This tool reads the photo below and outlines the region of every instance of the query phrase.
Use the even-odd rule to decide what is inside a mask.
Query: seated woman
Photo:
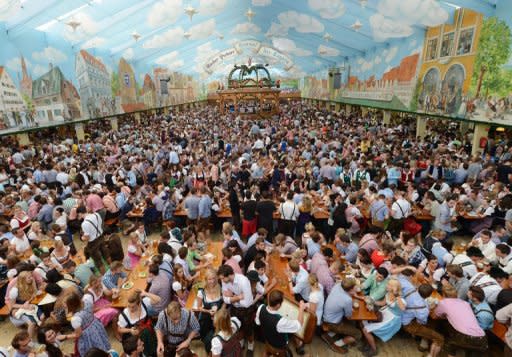
[[[362,290],[367,297],[371,299],[372,302],[377,302],[383,299],[386,294],[387,280],[389,273],[385,268],[379,267],[370,274],[370,275],[361,286]]]
[[[27,237],[24,231],[20,228],[16,228],[12,230],[13,237],[10,243],[11,247],[11,248],[16,254],[21,255],[25,254],[25,253],[31,249],[30,242]]]
[[[70,260],[71,257],[70,252],[70,247],[65,245],[63,241],[58,236],[55,240],[53,252],[52,250],[51,254],[51,258],[58,262],[61,266]]]
[[[23,210],[19,205],[15,205],[13,208],[13,217],[10,222],[11,229],[19,228],[25,232],[27,232],[29,229],[32,223],[29,216]]]
[[[118,315],[119,311],[116,309],[111,307],[111,302],[108,298],[114,299],[118,296],[118,292],[116,289],[108,290],[103,286],[101,276],[92,275],[90,278],[89,283],[85,289],[83,299],[84,305],[91,305],[95,317],[100,320],[103,325],[106,326]]]
[[[31,241],[38,240],[43,240],[47,238],[47,236],[43,233],[40,222],[36,221],[34,222],[33,222],[27,234],[27,238]]]
[[[395,279],[390,279],[387,283],[386,289],[387,291],[383,303],[383,305],[379,310],[382,315],[382,322],[373,322],[363,321],[363,334],[369,345],[370,346],[363,347],[364,356],[374,356],[378,354],[375,340],[373,336],[374,334],[384,342],[388,341],[401,329],[401,317],[402,313],[406,308],[406,301],[401,295],[401,286],[399,281]],[[381,305],[378,301],[375,305]]]
[[[23,271],[17,276],[15,285],[10,289],[7,301],[9,308],[9,314],[11,322],[17,327],[21,327],[23,325],[28,325],[28,331],[31,336],[35,338],[36,327],[40,325],[43,317],[42,313],[37,305],[30,303],[38,294],[38,288],[36,284],[36,281],[31,271]]]
[[[219,357],[225,355],[221,352],[225,351],[233,356],[240,356],[243,354],[239,336],[237,332],[240,329],[241,323],[236,317],[231,317],[229,310],[225,307],[223,307],[215,313],[214,320],[215,334],[211,343],[211,351],[212,357]]]
[[[214,334],[213,316],[223,305],[223,299],[219,282],[216,270],[212,269],[208,269],[205,273],[205,283],[204,288],[198,289],[197,294],[194,311],[200,312],[199,313],[200,335],[201,339],[205,346],[206,351],[210,353],[211,347],[211,340]]]
[[[147,356],[154,356],[156,353],[156,335],[151,323],[150,314],[151,306],[160,302],[162,300],[159,296],[140,290],[136,290],[128,296],[128,306],[121,311],[117,324],[118,331],[124,341],[130,336],[139,336],[144,343],[144,354]]]

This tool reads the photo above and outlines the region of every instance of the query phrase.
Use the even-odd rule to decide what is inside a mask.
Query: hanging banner
[[[268,45],[264,45],[260,42],[255,40],[244,40],[236,43],[233,48],[228,49],[218,52],[208,60],[206,62],[203,67],[205,72],[210,75],[220,66],[230,60],[243,54],[248,55],[250,59],[253,56],[261,56],[269,59],[274,63],[281,63],[286,71],[290,70],[294,65],[293,60],[287,55]]]

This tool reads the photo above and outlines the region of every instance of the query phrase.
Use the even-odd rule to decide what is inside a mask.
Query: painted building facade
[[[80,118],[80,101],[75,87],[68,81],[65,78],[59,67],[50,65],[50,70],[34,81],[32,86],[33,92],[32,96],[35,108],[36,117],[36,121],[40,123],[78,119]]]
[[[119,78],[120,96],[122,104],[132,104],[137,103],[136,81],[134,72],[130,64],[128,64],[124,58],[121,58],[119,62],[119,68],[118,70]]]
[[[75,62],[75,72],[78,83],[82,112],[85,118],[93,118],[113,114],[114,110],[112,102],[110,76],[103,62],[90,54],[86,50],[82,50],[76,55]]]
[[[463,101],[467,101],[466,96],[470,88],[479,44],[480,33],[484,19],[483,15],[468,9],[460,8],[455,11],[453,22],[434,27],[429,27],[426,32],[423,47],[423,62],[419,73],[420,89],[418,101],[418,111],[439,114],[456,115]]]
[[[9,74],[5,69],[6,68],[0,66],[0,124],[4,127],[12,127],[17,125],[24,124],[26,111],[26,106],[21,94],[18,90]]]

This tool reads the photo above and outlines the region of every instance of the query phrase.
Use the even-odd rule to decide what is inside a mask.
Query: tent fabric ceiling
[[[14,43],[27,32],[36,29],[67,42],[76,51],[82,49],[104,51],[113,58],[123,57],[137,66],[149,66],[166,65],[185,73],[204,74],[204,64],[217,53],[232,47],[238,41],[254,39],[285,54],[294,61],[293,69],[287,68],[293,74],[313,73],[344,62],[389,48],[413,35],[421,36],[427,26],[436,26],[448,21],[457,7],[468,7],[489,16],[494,13],[497,2],[510,0],[297,0],[48,0],[0,0],[0,27],[4,27],[8,39]],[[260,54],[252,60],[272,63],[272,59]],[[234,62],[246,59],[234,58]]]

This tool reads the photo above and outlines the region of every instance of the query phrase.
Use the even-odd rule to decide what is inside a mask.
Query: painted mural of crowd
[[[420,93],[418,110],[423,112],[441,115],[446,115],[461,118],[482,120],[483,119],[490,121],[512,119],[512,93],[505,97],[501,97],[494,95],[482,95],[476,97],[463,93],[463,85],[465,78],[465,69],[460,65],[456,64],[449,68],[442,82],[440,79],[439,69],[435,68],[431,68],[426,74],[423,80]]]

